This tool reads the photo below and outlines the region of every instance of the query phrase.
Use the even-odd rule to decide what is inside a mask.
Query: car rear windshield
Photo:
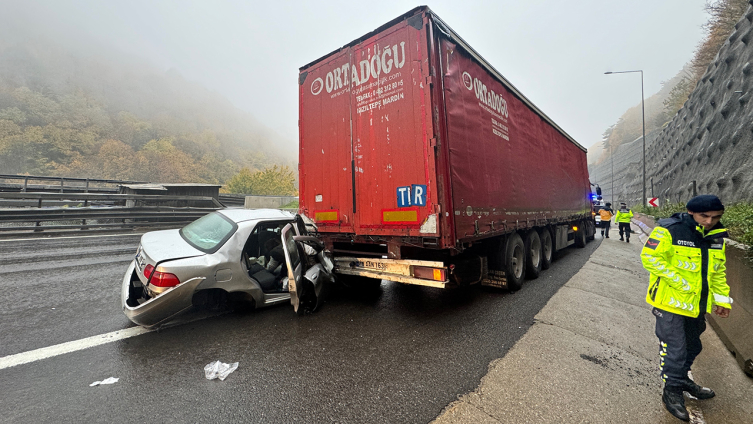
[[[182,228],[180,233],[184,240],[194,247],[206,253],[214,253],[224,244],[237,229],[237,225],[222,214],[215,212],[204,216]]]

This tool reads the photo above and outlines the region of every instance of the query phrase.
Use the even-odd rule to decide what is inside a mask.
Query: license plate
[[[143,256],[143,251],[141,247],[142,246],[140,246],[135,256],[135,260],[137,268],[138,268],[139,272],[142,272],[145,265],[145,260]]]

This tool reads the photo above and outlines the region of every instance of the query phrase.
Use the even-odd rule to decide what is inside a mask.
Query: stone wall
[[[692,195],[692,183],[695,179],[698,194],[709,193],[717,194],[726,203],[753,200],[753,102],[753,10],[750,6],[703,76],[685,104],[668,124],[653,138],[647,134],[646,165],[647,196],[651,195],[651,178],[654,184],[654,193],[661,201],[686,202]],[[615,201],[626,201],[632,205],[642,203],[642,167],[640,161],[642,146],[640,139],[619,148],[614,152],[615,168]],[[611,190],[611,161],[608,157],[603,163],[591,167],[591,181]]]

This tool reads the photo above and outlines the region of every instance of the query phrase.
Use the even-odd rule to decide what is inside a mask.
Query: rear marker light
[[[578,231],[578,227],[577,226],[573,226],[573,231]]]
[[[446,270],[442,268],[434,268],[414,266],[412,273],[415,278],[427,279],[437,281],[446,281]]]
[[[418,207],[408,209],[406,208],[394,210],[382,210],[382,224],[419,224]]]
[[[323,210],[321,211],[314,211],[314,221],[322,223],[335,223],[339,222],[339,210]]]

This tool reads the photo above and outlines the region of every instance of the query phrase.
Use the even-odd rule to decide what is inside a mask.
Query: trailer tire
[[[521,288],[524,280],[525,262],[525,246],[522,239],[519,234],[513,232],[507,239],[505,246],[505,273],[508,289],[515,292]]]
[[[534,279],[538,278],[542,268],[542,244],[538,233],[535,229],[529,231],[526,235],[524,246],[525,246],[526,258],[526,279]]]
[[[551,265],[553,256],[553,243],[550,231],[546,228],[541,228],[539,235],[542,249],[541,262],[541,269],[544,270],[549,269]]]
[[[586,222],[579,222],[575,225],[577,225],[578,229],[575,233],[575,243],[576,247],[580,248],[584,248],[586,245]]]

